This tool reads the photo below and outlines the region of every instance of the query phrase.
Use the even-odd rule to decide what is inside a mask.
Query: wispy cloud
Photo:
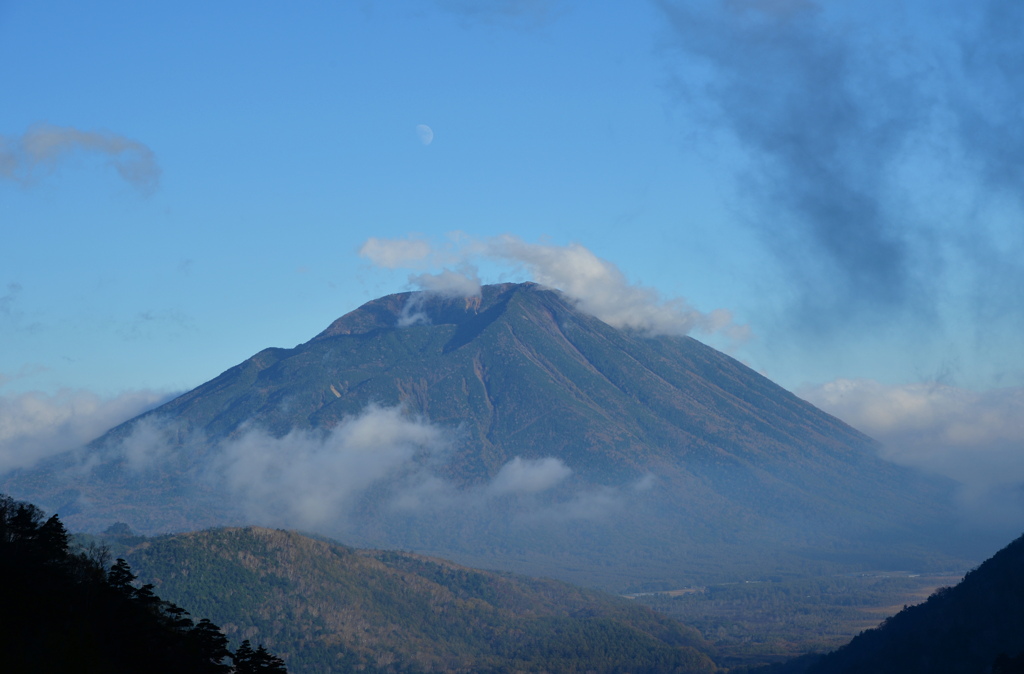
[[[79,448],[111,428],[166,400],[168,394],[151,391],[132,391],[115,397],[105,398],[89,391],[64,389],[54,394],[32,392],[9,396],[0,396],[0,474],[18,468],[29,468],[41,460],[59,453]]]
[[[369,260],[373,265],[389,269],[406,268],[417,268],[436,255],[434,247],[425,239],[411,236],[403,239],[383,239],[375,237],[371,237],[364,242],[358,251],[359,255]]]
[[[444,269],[438,273],[424,273],[410,277],[410,283],[418,287],[426,294],[447,297],[478,297],[481,292],[481,282],[477,270],[469,265],[458,271]]]
[[[0,289],[0,331],[5,330],[26,333],[34,333],[42,330],[45,325],[39,320],[40,316],[38,312],[27,311],[24,307],[24,302],[22,298],[25,289],[19,282],[9,282],[4,289]]]
[[[342,535],[379,525],[390,517],[429,524],[442,517],[472,528],[518,528],[583,519],[597,522],[624,508],[651,484],[649,476],[633,484],[606,486],[571,479],[575,472],[558,457],[513,457],[488,477],[467,483],[450,480],[452,450],[463,440],[460,429],[442,426],[397,407],[370,405],[330,429],[294,430],[280,437],[254,426],[216,444],[172,419],[150,414],[135,422],[126,433],[97,445],[85,446],[111,428],[167,400],[167,396],[142,391],[106,400],[86,391],[64,391],[52,397],[38,393],[0,397],[0,475],[66,452],[65,471],[50,478],[77,489],[99,471],[122,471],[126,477],[189,476],[178,488],[202,498],[220,498],[228,515],[251,523],[305,529],[328,535]],[[91,506],[87,497],[78,505],[87,511]]]
[[[160,419],[150,416],[140,420],[133,425],[129,434],[109,447],[105,448],[106,458],[121,461],[130,472],[139,473],[156,470],[166,467],[169,462],[174,460],[175,446],[179,430],[175,425],[166,423]],[[88,466],[90,457],[83,457]]]
[[[26,183],[36,180],[40,173],[50,172],[76,153],[86,153],[104,156],[121,177],[144,193],[152,193],[158,187],[161,171],[153,151],[143,143],[113,133],[85,131],[70,127],[39,124],[31,128],[21,136],[0,136],[0,178]]]
[[[359,523],[355,513],[378,508],[410,518],[445,517],[480,522],[511,517],[527,525],[543,520],[599,519],[623,505],[625,491],[613,487],[565,484],[573,472],[562,460],[552,457],[531,458],[515,457],[501,466],[492,478],[472,484],[457,484],[443,477],[450,451],[459,440],[459,431],[434,424],[423,418],[407,414],[402,408],[371,405],[358,414],[345,419],[333,429],[324,431],[293,431],[279,438],[255,428],[221,444],[203,471],[209,483],[219,484],[249,519],[265,524],[304,528],[336,535]],[[162,450],[145,450],[143,459],[167,454]]]
[[[551,457],[540,459],[523,459],[519,457],[515,457],[503,466],[495,476],[488,487],[489,492],[498,495],[513,493],[535,493],[548,490],[563,481],[572,474],[572,470],[559,459]]]
[[[491,239],[484,244],[484,250],[488,256],[524,266],[536,282],[559,289],[578,302],[581,309],[616,327],[637,329],[653,334],[686,335],[693,331],[709,334],[721,332],[734,339],[741,340],[749,337],[749,328],[735,324],[729,310],[719,309],[706,313],[696,310],[683,298],[663,299],[655,289],[630,282],[615,264],[594,254],[581,244],[575,243],[564,246],[528,243],[517,237],[507,235]]]
[[[4,294],[0,296],[0,315],[11,317],[13,314],[18,295],[22,292],[23,288],[19,283],[13,282],[7,284]]]
[[[653,288],[630,282],[616,265],[577,243],[565,245],[530,243],[509,234],[480,240],[460,234],[437,246],[418,238],[366,240],[359,253],[375,265],[391,268],[429,269],[445,266],[439,273],[422,273],[409,275],[410,285],[427,293],[451,296],[479,296],[481,283],[476,264],[484,260],[500,263],[542,284],[562,291],[583,310],[616,327],[637,329],[653,334],[685,335],[695,331],[708,334],[719,333],[739,342],[750,337],[749,327],[735,323],[729,310],[719,309],[706,313],[695,309],[682,298],[664,298]],[[405,325],[426,318],[407,319]],[[410,308],[410,316],[417,316]]]
[[[196,330],[194,323],[189,315],[176,309],[163,309],[159,310],[148,310],[139,312],[130,320],[118,327],[117,332],[124,340],[141,340],[150,339],[159,334],[169,334],[177,335]]]
[[[447,448],[448,439],[444,431],[421,418],[407,416],[401,409],[370,406],[357,416],[348,418],[329,432],[293,431],[280,439],[256,428],[220,446],[221,456],[210,468],[215,479],[222,480],[228,491],[243,503],[248,514],[262,522],[316,528],[344,519],[359,497],[383,479],[396,480],[413,472],[424,470],[423,462]]]

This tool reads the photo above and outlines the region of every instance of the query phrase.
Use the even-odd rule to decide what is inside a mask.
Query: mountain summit
[[[934,530],[946,517],[944,488],[877,457],[877,443],[729,357],[689,337],[656,336],[612,327],[579,309],[561,292],[528,283],[483,286],[480,297],[453,298],[407,292],[376,299],[340,318],[313,339],[292,349],[269,348],[163,406],[113,429],[86,449],[90,478],[76,483],[60,460],[45,467],[63,488],[27,495],[63,509],[66,521],[99,529],[120,519],[145,532],[249,521],[309,528],[355,543],[420,550],[482,565],[557,576],[615,587],[634,581],[678,582],[812,568],[919,567],[937,558]],[[16,483],[40,485],[40,478],[22,474]]]

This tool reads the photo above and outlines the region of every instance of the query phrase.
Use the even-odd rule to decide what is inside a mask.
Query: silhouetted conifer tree
[[[286,669],[283,660],[269,653],[261,643],[254,652],[248,639],[244,640],[232,657],[235,668],[235,674],[286,674]]]
[[[204,667],[200,672],[214,674],[231,672],[231,666],[222,663],[232,655],[227,648],[228,640],[217,626],[204,617],[187,633],[189,640],[196,645],[204,660]]]
[[[134,596],[135,592],[135,588],[132,584],[137,578],[131,571],[127,562],[122,558],[118,558],[108,573],[107,578],[108,584],[114,589],[128,596]]]
[[[151,585],[135,588],[136,577],[125,560],[120,559],[106,572],[103,565],[108,553],[104,548],[71,553],[67,531],[56,515],[46,519],[37,507],[0,494],[0,587],[0,614],[4,628],[0,630],[0,671],[4,674],[48,674],[52,672],[117,672],[121,674],[230,674],[233,669],[227,639],[217,626],[205,618],[195,625],[185,610],[156,596]],[[261,647],[253,652],[246,642],[249,660],[258,672],[285,673],[283,662]]]

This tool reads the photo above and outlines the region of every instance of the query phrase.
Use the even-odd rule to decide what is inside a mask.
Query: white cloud
[[[631,283],[616,265],[595,255],[587,248],[577,243],[561,246],[528,243],[517,237],[506,235],[491,239],[486,246],[489,255],[525,266],[537,282],[559,289],[578,302],[580,308],[615,327],[638,329],[652,334],[685,335],[695,330],[706,333],[724,332],[732,338],[741,339],[749,336],[747,326],[735,326],[730,311],[719,309],[706,314],[694,309],[682,298],[662,299],[655,289]]]
[[[409,280],[411,285],[419,288],[421,292],[412,294],[403,307],[396,323],[399,328],[419,324],[429,324],[431,321],[425,309],[425,300],[432,295],[447,298],[462,298],[481,297],[481,284],[475,269],[465,266],[462,273],[446,269],[437,274],[410,275]]]
[[[188,471],[190,484],[207,494],[219,492],[247,521],[268,525],[301,528],[336,536],[360,526],[365,508],[420,521],[446,517],[476,525],[498,520],[518,527],[576,520],[598,520],[625,506],[625,494],[650,488],[652,476],[621,487],[565,483],[574,472],[559,457],[511,458],[490,479],[467,485],[443,477],[449,453],[462,431],[432,424],[426,418],[411,416],[401,408],[371,405],[329,430],[294,430],[279,438],[255,427],[213,446],[199,434],[186,438],[172,419],[147,417],[134,424],[126,437],[86,451],[84,445],[112,427],[165,400],[164,396],[143,392],[106,400],[88,392],[65,391],[55,396],[32,394],[0,398],[0,472],[28,466],[60,452],[76,449],[74,465],[60,479],[89,480],[91,472],[103,466],[119,466],[134,474]]]
[[[471,519],[500,521],[518,527],[533,527],[541,524],[562,523],[580,520],[600,521],[628,506],[629,497],[652,488],[655,478],[648,474],[631,484],[619,487],[588,484],[564,485],[573,472],[562,460],[555,457],[527,459],[517,456],[505,463],[489,481],[473,486],[461,488],[435,475],[419,474],[412,480],[406,480],[391,502],[392,508],[421,516],[453,518],[467,516]]]
[[[106,431],[167,399],[167,394],[150,391],[133,391],[111,398],[104,398],[90,391],[65,389],[51,395],[38,392],[30,392],[12,396],[0,396],[0,474],[16,468],[28,468],[45,458],[66,451],[78,448],[101,435]]]
[[[552,508],[549,514],[554,520],[600,520],[625,507],[625,499],[621,490],[606,486],[598,486],[575,494],[573,498]]]
[[[442,265],[454,265],[460,272],[446,268],[436,274],[425,273],[410,276],[410,284],[425,291],[455,296],[478,296],[480,281],[474,261],[485,260],[502,262],[525,271],[537,282],[560,290],[583,310],[615,327],[637,329],[651,334],[685,335],[695,331],[708,334],[719,333],[740,342],[750,337],[749,327],[735,323],[729,310],[719,309],[705,313],[694,308],[681,298],[663,299],[655,289],[631,283],[616,265],[577,243],[562,246],[529,243],[510,234],[479,241],[456,232],[443,246],[435,247],[421,239],[367,239],[359,253],[376,265],[391,269],[400,267],[436,268]]]
[[[348,418],[326,434],[296,430],[278,439],[261,430],[252,429],[239,438],[221,444],[221,455],[212,472],[242,504],[247,513],[263,522],[313,527],[330,525],[345,516],[357,497],[386,478],[395,479],[423,469],[417,458],[437,454],[447,447],[447,439],[443,430],[422,419],[407,416],[401,409],[369,406],[359,415]]]
[[[390,509],[416,514],[462,511],[488,517],[490,501],[496,497],[533,495],[553,489],[573,473],[559,458],[524,459],[518,456],[506,463],[490,481],[475,486],[459,487],[433,472],[452,443],[452,433],[421,418],[408,416],[401,408],[371,406],[325,433],[294,431],[278,439],[261,430],[252,429],[236,439],[221,443],[220,454],[208,471],[209,478],[222,483],[230,495],[241,504],[246,515],[263,523],[308,528],[335,533],[342,529],[350,512],[368,492],[376,491]],[[515,509],[537,517],[546,512],[559,519],[597,516],[607,508],[582,507],[587,512],[578,512],[580,503],[593,501],[591,493],[583,493],[555,506],[542,506],[528,501],[518,504]]]
[[[658,481],[656,477],[653,473],[645,473],[644,475],[634,482],[631,486],[632,490],[636,492],[645,492],[651,489],[656,485]]]
[[[559,459],[551,457],[539,459],[523,459],[517,456],[502,466],[489,485],[488,490],[491,494],[498,495],[513,493],[535,493],[549,490],[567,478],[573,472]]]
[[[408,327],[419,324],[425,324],[429,325],[431,321],[425,309],[425,296],[422,294],[411,294],[400,311],[396,324],[397,327],[402,328]]]
[[[1024,407],[1024,388],[1006,388],[980,392],[939,384],[884,385],[876,381],[839,379],[821,386],[800,391],[801,397],[883,442],[885,457],[899,464],[918,467],[949,477],[961,483],[964,502],[978,513],[988,513],[994,518],[1001,508],[1008,517],[1024,518]]]
[[[19,137],[0,136],[0,177],[21,182],[30,182],[39,170],[53,171],[59,163],[77,152],[86,152],[106,156],[110,163],[122,178],[144,192],[152,192],[158,185],[161,172],[152,149],[140,142],[111,133],[82,131],[73,127],[62,127],[45,124],[38,124]]]
[[[160,422],[152,418],[145,418],[134,424],[129,435],[115,445],[112,451],[114,455],[123,459],[128,469],[134,472],[141,472],[157,468],[163,464],[171,457],[172,445],[172,434],[169,428]]]
[[[911,452],[928,452],[927,448],[934,447],[979,451],[988,448],[1018,446],[1024,453],[1024,389],[1009,388],[978,392],[946,385],[921,383],[897,386],[884,385],[876,381],[840,379],[802,393],[812,402],[870,434],[880,438],[899,439],[903,450],[893,449],[904,454]]]
[[[465,266],[461,272],[453,271],[446,268],[439,273],[435,274],[426,273],[410,276],[410,283],[418,287],[425,293],[445,297],[479,297],[481,293],[481,283],[475,268]]]
[[[372,236],[359,248],[358,255],[366,258],[374,265],[389,269],[393,269],[403,267],[416,266],[428,260],[432,253],[431,244],[425,240],[412,238],[400,239],[380,239]]]

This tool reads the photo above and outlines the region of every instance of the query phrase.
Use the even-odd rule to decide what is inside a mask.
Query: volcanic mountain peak
[[[340,335],[351,335],[364,334],[375,330],[408,326],[418,322],[433,324],[461,324],[494,308],[504,306],[514,293],[526,290],[538,290],[542,288],[534,283],[505,283],[482,286],[480,296],[448,296],[420,291],[392,294],[369,302],[339,318],[313,339],[314,341]]]
[[[800,565],[805,554],[818,562],[835,557],[835,550],[857,550],[867,565],[882,566],[881,559],[921,560],[920,548],[934,545],[933,525],[945,525],[944,489],[880,459],[873,441],[729,357],[689,337],[652,336],[611,326],[580,310],[562,293],[534,284],[484,285],[478,299],[408,292],[379,298],[343,316],[314,338],[292,349],[269,348],[148,414],[125,423],[90,445],[87,464],[99,466],[90,477],[70,470],[59,480],[24,474],[28,491],[9,490],[61,511],[80,508],[82,526],[101,529],[120,519],[145,532],[253,521],[311,529],[366,545],[422,550],[479,564],[582,580],[572,569],[616,577],[586,580],[614,585],[623,576],[693,578],[728,567],[765,570],[767,564]],[[288,514],[301,512],[320,519],[292,521]],[[609,549],[622,566],[608,572]]]

